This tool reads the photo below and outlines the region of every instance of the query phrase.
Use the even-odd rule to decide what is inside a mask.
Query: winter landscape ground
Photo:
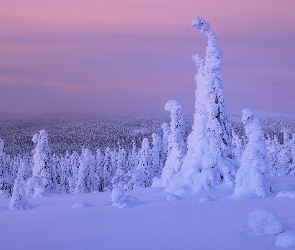
[[[81,194],[51,195],[45,197],[28,199],[33,209],[17,211],[7,209],[11,200],[8,198],[0,200],[0,235],[1,249],[122,249],[234,249],[282,249],[275,246],[277,235],[254,235],[247,225],[249,213],[256,209],[266,207],[274,210],[284,225],[284,231],[295,231],[295,216],[294,211],[295,199],[287,197],[283,198],[275,197],[280,191],[288,189],[295,193],[295,174],[287,176],[273,177],[272,181],[274,185],[275,193],[269,197],[262,199],[241,199],[231,198],[232,191],[224,187],[192,195],[187,195],[176,201],[166,201],[168,194],[163,192],[163,188],[148,188],[126,192],[138,198],[139,202],[132,207],[122,209],[112,206],[110,192]],[[72,208],[73,204],[87,202],[91,207],[80,208]],[[209,198],[204,200],[204,202],[199,202],[201,198]]]
[[[221,70],[223,53],[218,47],[216,37],[208,22],[200,18],[195,18],[190,25],[208,38],[205,58],[198,54],[192,56],[197,68],[195,114],[184,116],[181,103],[169,99],[164,107],[171,117],[103,119],[99,120],[78,117],[73,118],[61,117],[31,118],[8,116],[2,119],[1,131],[5,140],[0,139],[0,249],[271,249],[295,247],[295,219],[294,214],[295,182],[295,151],[294,116],[257,114],[246,107],[241,114],[228,114],[224,97]],[[5,148],[7,140],[9,147]]]

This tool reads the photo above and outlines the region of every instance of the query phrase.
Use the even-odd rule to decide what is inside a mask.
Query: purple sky
[[[295,84],[295,0],[289,0],[257,0],[244,1],[231,0],[223,1],[217,0],[201,1],[151,0],[147,1],[133,0],[101,0],[77,1],[79,0],[21,1],[12,0],[0,2],[0,112],[34,113],[39,112],[87,112],[105,115],[153,115],[165,113],[164,104],[172,98],[183,104],[184,112],[194,111],[194,91],[196,87],[194,80],[197,70],[190,56],[196,53],[205,54],[206,40],[204,35],[190,27],[191,20],[198,16],[208,21],[217,35],[219,46],[224,55],[222,72],[223,76],[226,102],[230,112],[240,111],[244,108],[248,107],[256,111],[264,111],[295,114],[294,100]]]

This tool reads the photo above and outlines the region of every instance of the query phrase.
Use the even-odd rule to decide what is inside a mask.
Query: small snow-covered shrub
[[[82,208],[91,207],[91,205],[89,203],[85,202],[80,202],[73,204],[72,208]]]
[[[136,197],[132,196],[125,196],[124,193],[124,189],[121,187],[117,185],[114,185],[112,191],[111,195],[112,201],[112,206],[116,206],[119,208],[124,208],[133,206],[137,204],[138,203],[138,199]]]
[[[278,247],[290,248],[295,247],[295,232],[293,231],[288,231],[286,232],[280,233],[277,237],[276,242],[275,240],[275,245]]]
[[[41,197],[45,195],[45,188],[42,180],[41,177],[37,176],[31,176],[33,177],[29,178],[27,182],[25,183],[24,188],[26,193],[26,197],[33,197],[33,198],[37,197]]]
[[[247,226],[252,230],[254,235],[274,235],[283,232],[283,225],[282,223],[273,210],[266,208],[260,208],[262,209],[257,209],[252,212],[249,214]]]
[[[169,194],[171,195],[167,195],[169,196],[165,199],[168,201],[176,201],[181,199],[181,197],[177,195],[173,194]]]
[[[295,190],[284,190],[280,192],[279,192],[276,197],[282,197],[295,198]]]

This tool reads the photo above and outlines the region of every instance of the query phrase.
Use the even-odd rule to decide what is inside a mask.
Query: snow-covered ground
[[[248,217],[251,212],[259,208],[268,208],[273,210],[282,222],[285,232],[295,230],[295,198],[283,197],[275,197],[278,193],[284,190],[295,190],[295,175],[272,177],[272,183],[276,192],[264,199],[239,199],[230,197],[233,191],[221,185],[214,189],[193,194],[187,194],[176,201],[167,201],[168,194],[163,192],[163,188],[149,188],[130,191],[124,194],[135,196],[140,202],[129,208],[119,208],[112,205],[111,192],[61,195],[50,195],[46,197],[30,198],[28,200],[32,208],[28,210],[21,211],[8,209],[10,199],[0,199],[0,249],[98,249],[220,249],[269,249],[281,249],[274,244],[278,235],[258,236],[253,234],[251,230],[247,227]],[[284,242],[285,236],[280,238]]]

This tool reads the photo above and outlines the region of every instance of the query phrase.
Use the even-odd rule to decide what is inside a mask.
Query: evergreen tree
[[[242,121],[245,126],[245,131],[247,138],[247,143],[244,150],[242,154],[241,162],[241,166],[237,172],[235,182],[236,184],[234,192],[236,196],[250,196],[255,195],[262,198],[267,196],[272,190],[270,183],[269,173],[268,168],[268,160],[264,136],[263,132],[258,119],[253,113],[250,109],[243,109]]]
[[[190,187],[195,191],[202,189],[208,189],[222,182],[226,182],[233,183],[236,170],[236,166],[231,158],[231,151],[232,147],[231,142],[230,124],[228,119],[226,106],[224,96],[222,76],[220,71],[222,64],[222,51],[218,49],[216,36],[208,23],[201,18],[195,18],[192,23],[192,27],[198,29],[208,37],[208,45],[206,49],[206,57],[202,58],[199,54],[192,56],[199,71],[196,76],[197,88],[195,92],[196,99],[195,106],[196,111],[194,117],[194,122],[192,131],[188,137],[187,146],[187,153],[184,159],[182,169],[175,180],[166,191],[172,192],[178,189],[182,189],[183,186]]]
[[[33,142],[35,143],[36,147],[35,147],[33,159],[34,159],[33,176],[39,176],[42,180],[44,185],[47,192],[51,192],[54,191],[54,182],[52,174],[52,173],[51,151],[48,144],[48,136],[47,132],[43,129],[33,136]]]
[[[15,180],[17,181],[15,181],[12,195],[9,207],[9,209],[24,210],[31,208],[27,200],[25,191],[23,186],[23,182],[18,179]]]
[[[153,186],[167,186],[176,177],[180,170],[186,153],[186,145],[183,138],[183,124],[182,107],[176,100],[172,100],[167,102],[165,106],[165,110],[171,112],[171,116],[170,131],[171,131],[168,137],[168,144],[169,152],[160,179],[156,177],[154,180]]]
[[[9,162],[8,158],[4,152],[3,150],[4,146],[4,142],[0,137],[0,198],[7,198],[11,196],[12,194],[13,188],[13,179],[11,175],[10,176],[9,166]]]

